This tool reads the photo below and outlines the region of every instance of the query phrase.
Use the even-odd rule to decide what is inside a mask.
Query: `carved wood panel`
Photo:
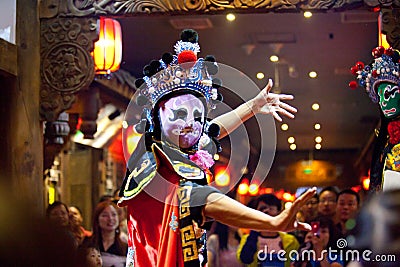
[[[381,11],[382,15],[382,30],[386,35],[387,40],[390,45],[395,48],[399,50],[400,50],[400,9],[383,8]]]
[[[318,11],[335,10],[341,10],[353,8],[361,6],[365,3],[370,6],[376,6],[378,1],[348,0],[327,0],[323,1],[317,0],[113,0],[91,0],[79,0],[70,0],[60,1],[48,0],[42,2],[42,7],[43,11],[40,16],[45,17],[63,16],[80,17],[98,15],[136,15],[142,13],[178,13],[183,14],[189,12],[214,13],[229,10],[251,12],[272,12],[279,11],[298,12],[301,10],[314,10]],[[399,1],[384,1],[387,4],[396,3]]]
[[[301,10],[324,11],[330,10],[339,11],[356,8],[361,6],[370,7],[400,7],[400,0],[302,0],[62,0],[46,0],[42,1],[41,16],[47,18],[59,16],[62,17],[68,16],[73,17],[80,17],[98,15],[115,15],[122,16],[131,14],[136,15],[142,13],[175,13],[184,14],[188,12],[214,13],[229,10],[237,12],[300,12]]]
[[[94,42],[97,38],[96,18],[55,18],[41,21],[41,85],[40,96],[41,100],[40,105],[40,111],[42,118],[48,121],[53,121],[57,118],[59,113],[70,108],[75,98],[75,93],[83,88],[87,88],[94,78],[94,63],[90,53],[93,49]]]

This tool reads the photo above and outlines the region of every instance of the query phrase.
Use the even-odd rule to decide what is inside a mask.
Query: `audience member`
[[[333,220],[335,219],[336,207],[338,191],[337,187],[329,186],[322,189],[319,195],[318,211],[318,215],[321,216],[327,216],[331,218]]]
[[[349,231],[353,229],[355,225],[355,221],[354,219],[356,216],[360,206],[360,197],[358,193],[350,189],[345,189],[338,194],[336,210],[336,216],[338,222],[336,226],[344,236],[348,235]]]
[[[69,213],[70,219],[71,229],[78,243],[78,245],[80,245],[86,237],[90,237],[92,234],[91,232],[85,229],[82,225],[83,223],[83,219],[81,211],[78,207],[74,206],[70,206],[72,207],[69,207]]]
[[[298,255],[299,255],[299,260],[292,264],[292,266],[299,267],[344,267],[344,261],[338,256],[337,243],[339,236],[333,221],[327,216],[317,217],[311,224],[314,230],[307,232],[304,243],[300,247]]]
[[[300,210],[303,216],[304,222],[308,222],[308,223],[312,221],[317,217],[318,213],[318,203],[319,205],[318,195],[316,194],[309,200],[306,203]]]
[[[289,255],[290,251],[299,249],[299,244],[297,240],[294,236],[287,233],[279,232],[269,232],[265,231],[259,232],[251,230],[249,234],[242,237],[237,254],[237,258],[243,263],[248,264],[248,266],[265,266],[286,267],[290,266],[290,259],[285,261],[277,254],[284,250],[286,255]],[[257,210],[265,213],[271,216],[276,216],[281,212],[282,204],[280,200],[273,194],[266,194],[259,196],[257,202]]]
[[[80,246],[77,251],[76,262],[75,267],[102,267],[103,265],[101,254],[98,248],[94,246]]]
[[[238,232],[238,228],[234,227],[228,226],[219,222],[215,222],[214,228],[212,229],[209,237],[207,241],[207,250],[208,260],[207,267],[222,267],[226,266],[233,267],[243,267],[244,265],[239,262],[236,257],[236,253],[240,242],[240,237]]]
[[[84,243],[85,245],[90,244],[99,247],[102,257],[103,263],[103,267],[108,267],[112,266],[117,267],[124,267],[125,265],[127,250],[127,244],[120,239],[119,221],[117,212],[118,208],[112,201],[104,201],[97,204],[93,214],[93,235],[89,238],[85,239]]]
[[[122,241],[126,243],[128,242],[127,227],[127,214],[126,207],[120,207],[117,205],[118,209],[117,209],[119,220],[120,226],[119,224],[120,233],[120,237]],[[100,202],[107,201],[111,201],[117,204],[120,197],[119,196],[118,194],[120,189],[116,189],[113,194],[114,195],[108,195],[108,194],[101,196],[99,203]]]
[[[69,214],[69,210],[67,205],[59,201],[55,201],[47,207],[46,212],[46,217],[49,221],[51,223],[58,226],[63,227],[68,227],[70,224]]]
[[[75,244],[76,247],[78,247],[79,243],[74,234],[72,230],[72,227],[70,222],[69,211],[68,206],[64,203],[60,201],[56,201],[47,206],[46,213],[46,218],[48,221],[48,223],[57,228],[57,227],[61,229],[59,230],[65,232],[67,236],[71,238]]]

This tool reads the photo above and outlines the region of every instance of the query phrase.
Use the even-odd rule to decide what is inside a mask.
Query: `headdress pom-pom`
[[[197,60],[197,55],[193,52],[195,51],[188,50],[184,50],[186,51],[182,51],[178,56],[178,63],[181,64],[191,62],[195,63]],[[192,65],[194,64],[190,64],[191,65],[190,67],[194,66]]]
[[[355,90],[357,87],[358,86],[356,81],[354,80],[349,82],[349,87],[353,90]]]
[[[163,62],[168,65],[173,61],[173,55],[171,53],[167,52],[163,54],[162,57]]]

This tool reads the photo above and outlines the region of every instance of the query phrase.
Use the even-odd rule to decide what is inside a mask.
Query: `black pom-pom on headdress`
[[[146,121],[140,121],[138,124],[134,125],[135,129],[136,132],[140,134],[143,134],[145,131],[145,125]]]
[[[162,57],[162,61],[167,65],[169,65],[173,60],[173,55],[171,53],[167,52],[163,54]]]
[[[208,126],[206,134],[207,132],[207,134],[211,139],[214,143],[216,147],[216,152],[218,153],[222,151],[222,148],[220,143],[218,139],[217,138],[220,134],[220,127],[218,124],[212,123]]]
[[[152,60],[149,65],[151,66],[152,71],[156,71],[154,72],[156,73],[162,69],[161,66],[161,65],[160,61],[156,60]]]
[[[151,67],[150,65],[146,65],[143,69],[143,75],[148,77],[152,76],[151,71]]]
[[[156,60],[152,60],[150,63],[143,68],[143,74],[148,77],[150,77],[157,73],[160,69],[161,71],[161,64],[160,62]]]
[[[219,78],[213,78],[212,80],[212,84],[213,88],[216,88],[217,89],[221,87],[222,85],[222,80]]]
[[[204,61],[212,62],[216,62],[216,58],[212,55],[207,55],[204,59]]]
[[[208,73],[211,75],[215,75],[217,74],[219,69],[217,64],[215,63],[208,62],[207,64],[207,62],[205,63]]]
[[[139,78],[135,80],[135,85],[137,89],[141,88],[139,87],[146,81],[142,78]]]
[[[209,74],[211,75],[215,75],[217,74],[219,69],[218,70],[218,65],[216,64],[216,60],[214,56],[210,55],[207,55],[204,59],[204,63],[206,67]]]
[[[182,41],[185,42],[198,43],[198,33],[195,31],[191,29],[186,29],[182,31],[180,36]]]
[[[144,76],[150,77],[152,76],[163,69],[163,68],[159,60],[152,60],[150,63],[143,68],[143,72]]]
[[[207,131],[208,136],[213,137],[218,137],[220,133],[220,126],[218,124],[212,123],[208,126]]]

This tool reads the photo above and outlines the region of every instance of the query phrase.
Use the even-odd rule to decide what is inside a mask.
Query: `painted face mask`
[[[392,83],[382,82],[384,83],[379,84],[377,91],[378,91],[379,99],[379,104],[383,113],[386,118],[393,118],[397,117],[400,113],[400,94],[398,85],[396,85]]]
[[[203,103],[196,97],[190,94],[187,94],[173,97],[162,104],[159,110],[159,116],[161,125],[162,139],[166,138],[170,142],[184,149],[191,147],[201,138],[204,121],[204,117],[205,109]]]

